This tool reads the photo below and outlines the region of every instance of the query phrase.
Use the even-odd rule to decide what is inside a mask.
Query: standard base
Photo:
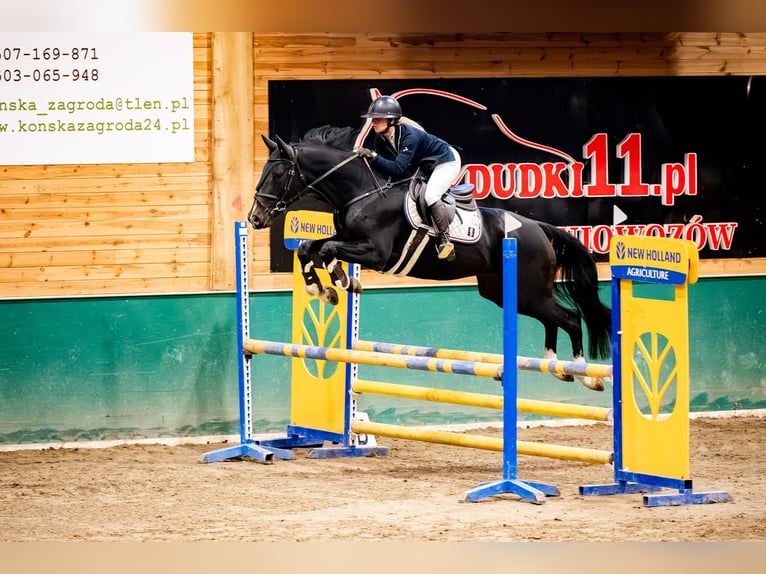
[[[697,504],[724,503],[734,500],[727,491],[715,491],[694,493],[691,489],[679,489],[678,493],[656,494],[644,495],[642,504],[647,507],[674,506]],[[612,484],[579,486],[579,493],[584,496],[593,496],[638,493],[657,492],[663,489],[659,486],[630,482],[620,481]]]
[[[555,486],[544,484],[518,480],[519,479],[501,479],[501,480],[480,484],[479,486],[465,493],[463,501],[468,502],[477,502],[488,497],[506,493],[516,494],[523,500],[536,504],[544,504],[546,496],[559,496],[560,492]]]
[[[251,442],[238,445],[221,449],[207,453],[201,456],[199,462],[206,463],[211,463],[238,458],[247,457],[259,462],[266,464],[272,464],[274,456],[281,459],[289,460],[293,458],[293,452],[284,449],[264,447]]]
[[[662,494],[656,495],[647,495],[643,497],[643,505],[649,507],[689,505],[694,504],[706,504],[732,502],[733,499],[729,493],[725,491],[713,491],[696,493],[682,490],[677,493]]]

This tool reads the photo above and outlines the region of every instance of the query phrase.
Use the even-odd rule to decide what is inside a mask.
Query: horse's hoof
[[[356,277],[351,277],[349,283],[348,291],[355,294],[362,294],[363,288],[361,283]]]
[[[310,296],[316,297],[320,297],[321,293],[321,292],[318,286],[314,284],[309,284],[304,287],[305,292]]]
[[[604,386],[602,378],[592,377],[581,377],[580,380],[583,385],[589,389],[595,391],[604,391]]]
[[[337,292],[334,288],[330,287],[326,287],[324,290],[322,299],[327,303],[331,305],[337,305],[339,301],[339,297]]]
[[[554,377],[561,381],[566,382],[573,382],[575,378],[571,375],[567,374],[563,374],[551,373],[553,377]]]

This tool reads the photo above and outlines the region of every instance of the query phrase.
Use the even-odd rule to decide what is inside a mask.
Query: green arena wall
[[[221,294],[0,301],[0,317],[5,328],[0,336],[0,445],[88,441],[199,437],[239,434],[235,295]],[[766,346],[763,297],[764,277],[705,278],[690,287],[691,412],[766,409],[766,380],[763,350]],[[480,297],[473,286],[368,289],[361,298],[360,339],[500,353],[502,349],[501,310]],[[378,422],[419,425],[499,421],[498,411],[377,396],[361,396],[358,406]],[[257,355],[253,360],[255,434],[284,431],[289,419],[290,359]],[[360,365],[359,378],[501,394],[500,383],[491,379]],[[252,337],[282,341],[290,339],[291,294],[287,292],[251,293]],[[604,393],[591,392],[577,383],[563,383],[546,374],[520,372],[520,396],[611,407],[610,384]],[[542,356],[543,326],[530,318],[520,317],[519,355]],[[569,340],[560,332],[559,358],[571,359]],[[601,283],[602,299],[609,303],[609,283]]]

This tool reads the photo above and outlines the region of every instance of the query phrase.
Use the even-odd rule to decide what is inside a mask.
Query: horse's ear
[[[295,152],[292,147],[287,143],[278,135],[276,135],[276,140],[280,150],[281,154],[291,160],[294,159]]]
[[[272,140],[266,136],[262,134],[262,138],[265,144],[268,148],[270,153],[276,150],[278,146],[277,143]]]

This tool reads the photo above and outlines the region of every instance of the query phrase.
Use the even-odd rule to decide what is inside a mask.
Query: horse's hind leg
[[[544,354],[544,358],[550,361],[554,361],[558,360],[557,351],[558,323],[546,322],[541,320],[543,323],[545,331]],[[554,377],[565,382],[570,382],[574,380],[574,376],[567,374],[562,374],[551,372]]]
[[[564,318],[559,325],[570,337],[574,362],[581,363],[585,363],[583,343],[582,318],[580,312],[562,307],[554,301],[553,303]],[[601,378],[575,375],[574,377],[590,390],[600,391],[604,391],[604,383]],[[561,380],[572,381],[574,376],[565,374],[566,378]],[[556,335],[554,331],[553,354],[555,358],[555,339]],[[546,328],[546,340],[548,336],[547,327]]]
[[[541,321],[545,328],[545,358],[549,360],[557,360],[557,335],[559,326],[567,333],[571,341],[574,362],[585,362],[583,351],[581,317],[578,312],[561,306],[552,298],[536,309],[525,313]],[[605,389],[601,378],[554,374],[556,378],[565,381],[573,381],[575,377],[585,386],[592,390],[601,391]]]

